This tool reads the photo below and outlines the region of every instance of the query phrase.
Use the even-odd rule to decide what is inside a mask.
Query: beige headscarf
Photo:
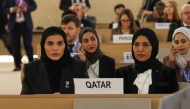
[[[190,50],[186,53],[188,54],[182,55],[178,53],[176,53],[175,58],[175,63],[181,68],[185,68],[187,65],[187,63],[190,59]],[[190,42],[190,29],[189,29],[185,27],[181,27],[179,28],[174,31],[172,41],[174,46],[174,38],[177,33],[181,33],[185,35],[189,40]]]

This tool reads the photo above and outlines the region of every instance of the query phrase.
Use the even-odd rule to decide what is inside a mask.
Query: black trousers
[[[21,60],[21,47],[20,44],[21,46],[20,42],[21,43],[20,39],[22,34],[22,36],[25,50],[29,60],[29,62],[33,61],[33,55],[32,40],[32,30],[28,29],[25,22],[22,23],[17,23],[15,24],[15,28],[10,32],[11,34],[11,42],[12,52],[14,59],[15,67],[16,67],[20,68]]]

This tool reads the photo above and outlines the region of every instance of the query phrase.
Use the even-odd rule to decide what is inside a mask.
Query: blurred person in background
[[[12,53],[14,58],[15,67],[13,70],[13,71],[17,71],[21,70],[21,51],[20,42],[21,34],[23,38],[24,47],[26,51],[26,53],[28,57],[29,62],[33,61],[33,56],[32,39],[32,33],[33,25],[31,16],[31,12],[35,10],[36,10],[37,6],[34,0],[25,0],[27,1],[19,0],[4,0],[3,3],[3,9],[4,13],[11,15],[8,21],[8,29],[10,30],[11,38]]]

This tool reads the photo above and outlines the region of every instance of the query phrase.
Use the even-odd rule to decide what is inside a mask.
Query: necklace
[[[142,94],[142,90],[144,86],[145,82],[147,79],[149,75],[149,73],[146,77],[146,78],[143,83],[141,90],[139,90],[140,94]],[[138,71],[137,70],[138,79],[139,77]]]

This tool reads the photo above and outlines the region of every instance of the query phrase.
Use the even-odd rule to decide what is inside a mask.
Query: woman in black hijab
[[[98,36],[96,32],[93,28],[89,27],[84,27],[79,34],[79,40],[81,44],[81,45],[78,50],[78,55],[74,56],[75,59],[77,59],[81,60],[86,61],[88,65],[87,66],[88,70],[87,70],[89,78],[110,78],[114,77],[115,69],[115,63],[114,59],[111,58],[103,54],[100,49],[100,45]]]
[[[124,78],[124,93],[145,94],[167,94],[175,92],[179,90],[177,81],[176,77],[176,73],[174,69],[164,66],[156,57],[158,53],[159,49],[159,44],[158,40],[154,31],[148,28],[142,28],[138,30],[137,30],[135,34],[133,35],[132,44],[132,55],[135,62],[133,65],[128,66],[116,69],[116,76],[120,78]]]
[[[48,28],[43,32],[41,40],[41,59],[27,64],[24,67],[24,77],[22,81],[22,87],[21,94],[51,94],[55,93],[68,94],[74,94],[74,87],[73,78],[83,78],[85,77],[86,67],[86,63],[85,63],[81,61],[74,60],[70,55],[69,51],[67,48],[66,36],[65,34],[60,28],[51,26],[53,27]]]

